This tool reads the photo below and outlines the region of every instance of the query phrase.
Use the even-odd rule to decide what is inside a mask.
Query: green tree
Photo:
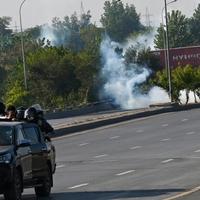
[[[140,22],[140,17],[137,13],[134,5],[130,5],[130,7],[127,3],[125,7],[122,2],[123,1],[117,0],[112,0],[111,2],[109,1],[105,1],[104,6],[104,12],[100,20],[108,35],[115,41],[120,42],[126,39],[131,33],[140,31],[142,28],[142,26]]]
[[[6,92],[4,98],[5,103],[8,105],[12,105],[19,106],[23,105],[24,106],[28,106],[31,105],[27,102],[29,102],[29,94],[25,89],[24,91],[24,86],[19,82],[21,81],[15,80],[11,86]]]
[[[78,54],[75,60],[76,66],[76,75],[81,84],[81,94],[83,104],[88,102],[89,91],[90,92],[94,84],[95,76],[97,73],[96,58],[86,52],[82,52]]]
[[[91,16],[90,11],[87,11],[87,13],[82,13],[81,17],[80,18],[80,27],[83,28],[88,27],[91,23]]]
[[[27,91],[25,90],[24,86],[23,71],[23,67],[18,62],[12,70],[8,70],[7,72],[7,76],[4,85],[5,83],[5,88],[3,96],[3,101],[7,104],[12,104],[17,106],[21,106],[21,105],[25,106],[29,106],[31,101],[31,97]]]
[[[0,51],[6,51],[4,50],[10,47],[12,42],[11,39],[12,30],[9,28],[11,20],[11,18],[9,17],[0,17]]]
[[[100,46],[102,39],[102,34],[103,30],[102,29],[95,26],[95,25],[92,24],[88,26],[81,29],[80,34],[81,39],[83,43],[83,48],[85,52],[86,50],[89,54],[96,55],[99,59],[100,55],[99,54]]]
[[[143,48],[136,46],[130,46],[125,53],[124,57],[127,64],[134,63],[144,66],[146,66],[151,69],[151,70],[155,72],[159,70],[159,60],[151,53],[151,49],[150,48],[142,47]]]
[[[200,45],[200,36],[199,38],[200,32],[200,4],[199,4],[192,17],[190,20],[191,35],[192,39],[192,44],[194,45],[198,45],[196,44]]]
[[[90,20],[91,16],[89,10],[86,14],[82,14],[80,20],[79,19],[75,11],[69,18],[69,16],[65,16],[63,21],[58,18],[54,18],[52,21],[53,30],[54,34],[58,40],[57,39],[58,42],[54,45],[59,46],[64,46],[65,48],[69,48],[75,52],[82,50],[83,46],[83,42],[81,39],[80,34],[81,28],[84,28],[90,25]]]
[[[180,92],[183,90],[187,91],[186,92],[186,104],[188,103],[189,99],[189,93],[191,90],[194,94],[195,100],[196,103],[197,101],[197,96],[200,100],[200,95],[199,90],[200,92],[200,70],[199,68],[195,68],[189,65],[188,65],[184,67],[178,67],[172,70],[172,99],[176,102],[181,103],[179,97],[180,99]],[[158,71],[154,79],[153,80],[153,84],[161,87],[167,91],[168,91],[168,81],[167,74],[165,70],[161,71]]]
[[[61,48],[50,47],[46,47],[38,50],[34,53],[29,54],[27,58],[27,64],[29,69],[28,74],[29,88],[34,98],[38,102],[43,102],[43,107],[56,107],[56,101],[57,103],[56,97],[66,98],[69,93],[73,91],[77,91],[79,87],[79,82],[76,78],[75,72],[75,67],[73,63],[74,56],[71,52]]]
[[[0,36],[8,36],[9,35],[10,36],[12,32],[12,30],[8,27],[10,26],[11,18],[9,17],[3,16],[5,17],[0,17]]]
[[[189,29],[189,19],[178,10],[174,11],[174,10],[170,13],[172,14],[168,13],[168,19],[169,37],[169,44],[171,48],[177,47],[181,47],[188,46],[190,43],[191,45],[191,37]],[[164,44],[165,38],[164,39],[165,31],[165,27],[161,24],[159,28],[157,29],[157,33],[155,37],[154,44],[155,42],[155,47],[159,49],[163,49],[164,48]]]
[[[200,79],[199,72],[199,68],[195,68],[190,65],[188,65],[184,67],[177,67],[177,68],[173,70],[173,77],[181,86],[182,87],[181,90],[185,90],[186,92],[186,104],[188,103],[189,99],[189,93],[191,90],[194,94],[195,100],[197,102],[196,98],[196,94],[198,94],[199,85],[198,84]]]

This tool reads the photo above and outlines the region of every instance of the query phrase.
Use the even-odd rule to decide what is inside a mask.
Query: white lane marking
[[[142,130],[137,130],[136,133],[143,133],[145,131],[141,129]]]
[[[110,137],[110,139],[117,139],[121,137],[119,136],[112,136],[114,137]]]
[[[74,189],[82,187],[89,185],[89,183],[85,183],[77,185],[67,188],[70,189]]]
[[[114,162],[118,162],[118,160],[94,160],[96,161],[92,161],[92,163],[105,163]]]
[[[110,125],[106,125],[102,127],[95,128],[91,130],[81,131],[78,132],[73,134],[66,135],[53,138],[52,137],[52,141],[56,141],[69,138],[74,137],[81,135],[83,135],[89,133],[94,133],[96,131],[100,131],[105,130],[116,127],[119,127],[123,125],[131,124],[135,122],[142,121],[152,118],[157,118],[158,116],[158,115],[153,115],[152,116],[139,118],[138,119],[128,120],[129,121],[122,122],[115,124]],[[161,113],[163,114],[159,114],[160,117],[161,116],[166,116],[170,114],[168,113]],[[174,111],[173,113],[175,113]]]
[[[190,132],[186,133],[186,135],[192,135],[196,133],[194,132]]]
[[[190,158],[195,159],[200,159],[200,157],[196,156],[197,157],[194,156]]]
[[[128,170],[130,171],[126,171],[121,173],[116,174],[116,176],[120,176],[129,174],[135,172],[135,170]]]
[[[107,154],[101,154],[103,155],[98,155],[93,158],[100,158],[108,156]]]
[[[85,146],[89,144],[90,143],[81,143],[83,144],[79,144],[79,146]]]
[[[166,138],[161,140],[160,141],[160,142],[164,142],[172,140],[170,138]]]
[[[191,194],[199,191],[200,190],[200,186],[197,187],[193,189],[179,194],[172,197],[166,198],[162,200],[175,200],[179,198],[187,196]]]
[[[200,149],[197,150],[193,152],[198,153],[200,152]]]
[[[180,121],[185,122],[189,120],[190,119],[184,119]]]
[[[162,127],[168,127],[170,125],[168,124],[163,124]]]
[[[174,160],[175,159],[170,159],[162,161],[163,164],[168,163]]]
[[[143,147],[141,146],[135,146],[130,148],[131,150],[135,150]]]
[[[56,166],[56,169],[62,168],[66,166],[64,165],[60,165]]]

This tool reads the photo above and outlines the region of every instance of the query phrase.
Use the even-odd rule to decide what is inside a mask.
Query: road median
[[[198,108],[200,108],[200,104],[179,105],[175,104],[168,104],[164,105],[158,104],[160,105],[152,105],[148,108],[138,109],[135,110],[121,111],[116,112],[107,114],[92,115],[83,119],[79,119],[77,120],[76,116],[72,121],[56,125],[54,127],[56,134],[52,137],[57,137],[78,132],[92,129],[97,128],[103,126],[114,124],[125,121],[142,118],[160,114],[164,113],[175,112],[193,109]]]

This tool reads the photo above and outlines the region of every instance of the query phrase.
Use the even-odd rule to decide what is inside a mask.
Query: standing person
[[[13,105],[9,105],[6,109],[6,119],[13,121],[16,120],[16,116],[17,112],[16,111],[16,107]]]

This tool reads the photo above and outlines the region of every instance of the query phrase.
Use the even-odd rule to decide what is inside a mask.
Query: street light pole
[[[24,84],[26,91],[28,87],[27,88],[27,83],[26,68],[25,53],[24,48],[24,44],[23,33],[22,22],[22,18],[21,13],[22,7],[26,0],[23,0],[21,4],[20,5],[19,11],[20,21],[21,38],[21,44],[22,56],[23,62],[24,76]]]
[[[165,6],[165,12],[166,28],[166,49],[167,65],[168,78],[169,90],[169,95],[171,103],[172,103],[173,99],[172,98],[172,91],[171,76],[170,60],[170,52],[169,43],[169,39],[168,35],[169,37],[168,21],[168,17],[167,4],[167,0],[164,0]]]
[[[168,73],[169,75],[168,70],[167,58],[167,54],[166,45],[167,47],[166,42],[166,34],[164,30],[164,26],[165,28],[164,23],[163,14],[165,9],[165,5],[162,9],[161,17],[162,19],[163,33],[163,42],[164,40],[163,45],[164,45],[163,48],[164,46],[163,50],[164,48],[165,63],[165,68],[168,76]],[[169,2],[168,1],[167,6],[177,1],[178,0],[173,0]]]

